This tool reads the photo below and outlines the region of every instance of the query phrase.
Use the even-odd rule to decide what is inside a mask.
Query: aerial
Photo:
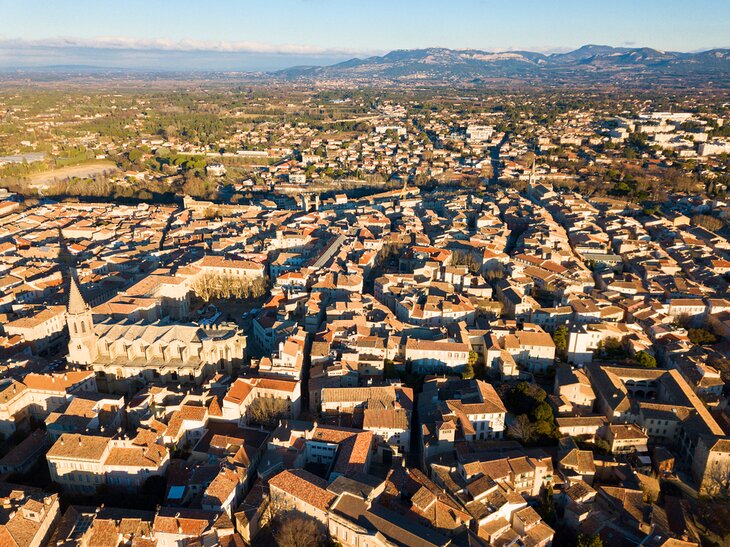
[[[98,1],[0,0],[0,547],[727,547],[730,535],[730,2],[527,0],[216,0]]]

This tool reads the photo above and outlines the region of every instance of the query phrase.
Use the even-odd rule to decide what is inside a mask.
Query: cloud
[[[324,48],[315,46],[291,44],[270,44],[252,41],[212,41],[187,39],[181,40],[161,39],[147,39],[112,36],[102,36],[93,38],[59,37],[31,40],[19,38],[0,37],[0,49],[80,49],[143,51],[224,53],[246,53],[280,55],[341,56],[370,55],[383,52],[366,51],[344,48]]]

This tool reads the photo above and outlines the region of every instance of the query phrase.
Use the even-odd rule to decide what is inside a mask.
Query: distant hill
[[[668,52],[647,48],[618,48],[596,45],[588,45],[567,53],[546,54],[524,51],[490,52],[478,50],[455,50],[443,48],[433,48],[409,50],[396,50],[382,56],[375,56],[362,59],[356,58],[329,66],[300,66],[279,71],[274,74],[284,79],[341,80],[443,81],[473,81],[501,79],[617,82],[629,80],[647,82],[677,78],[681,80],[708,79],[725,84],[730,83],[730,49],[719,49],[695,53]]]

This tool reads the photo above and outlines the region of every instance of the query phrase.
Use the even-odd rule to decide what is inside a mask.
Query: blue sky
[[[436,46],[490,50],[526,49],[536,51],[565,51],[588,43],[618,46],[646,46],[668,50],[692,51],[730,46],[730,0],[620,0],[606,1],[584,0],[388,0],[174,0],[45,0],[0,0],[0,67],[37,66],[60,64],[86,64],[140,68],[238,69],[242,70],[279,68],[299,64],[325,64],[353,57],[382,53],[394,49]]]

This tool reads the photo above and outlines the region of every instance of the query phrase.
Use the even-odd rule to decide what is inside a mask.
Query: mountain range
[[[455,50],[444,48],[433,48],[393,51],[382,56],[355,58],[328,66],[299,66],[275,72],[276,77],[299,80],[336,80],[371,81],[375,80],[408,81],[469,81],[514,79],[519,80],[529,79],[561,81],[602,81],[606,82],[667,80],[678,79],[685,83],[689,80],[710,80],[723,84],[730,82],[730,49],[720,49],[691,53],[661,51],[649,48],[629,48],[594,45],[588,45],[566,53],[545,54],[527,51],[490,52],[478,50]]]

